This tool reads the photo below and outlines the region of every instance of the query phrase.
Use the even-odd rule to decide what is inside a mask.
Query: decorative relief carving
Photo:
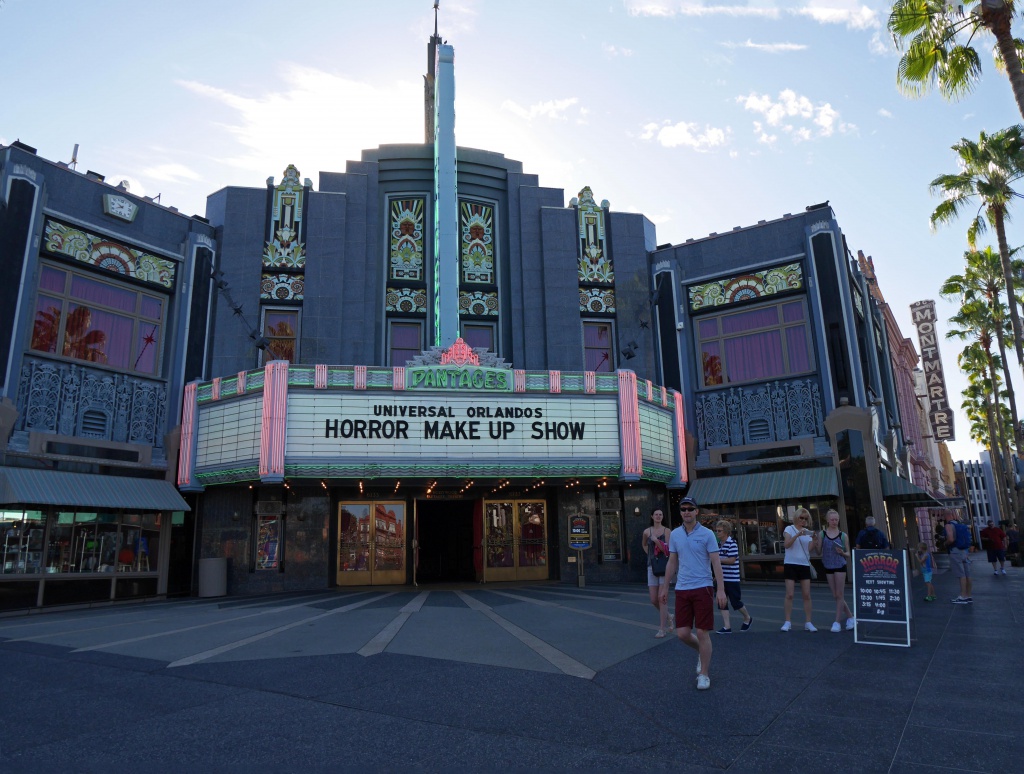
[[[264,244],[263,265],[268,268],[300,269],[305,267],[305,255],[304,244],[298,241],[304,212],[304,188],[297,169],[294,165],[289,165],[284,172],[281,184],[274,189],[271,217],[271,239]]]
[[[495,284],[493,217],[493,207],[482,203],[466,201],[460,201],[461,261],[463,282]]]
[[[700,394],[695,399],[698,446],[701,451],[715,447],[744,445],[787,440],[800,437],[822,437],[824,433],[822,407],[818,384],[809,378],[789,381],[777,381],[752,387],[741,387]]]
[[[613,313],[616,311],[615,306],[615,295],[614,290],[610,289],[594,288],[580,288],[580,311],[584,313]]]
[[[263,273],[261,281],[261,299],[279,301],[301,301],[304,297],[304,274],[273,274]]]
[[[47,219],[45,223],[44,249],[111,272],[167,288],[173,288],[176,270],[175,262],[143,252],[89,232]]]
[[[422,289],[394,288],[388,287],[386,294],[386,311],[425,314],[427,307],[427,298],[426,291]]]
[[[468,315],[481,316],[498,316],[498,298],[496,292],[482,292],[478,291],[470,292],[462,291],[459,297],[459,313]]]
[[[803,287],[801,263],[797,262],[789,264],[744,274],[689,287],[689,297],[691,310],[695,311],[710,306],[721,306],[766,296],[789,290],[796,290]]]
[[[587,186],[580,191],[577,203],[579,250],[579,268],[578,275],[580,283],[592,283],[611,284],[614,280],[613,266],[607,252],[604,208],[595,202],[591,188]]]
[[[421,198],[403,198],[390,200],[390,216],[391,226],[390,239],[389,278],[395,280],[423,281],[424,247],[424,222],[425,200]]]
[[[117,442],[138,443],[162,449],[166,410],[167,392],[164,384],[122,374],[94,370],[81,366],[26,358],[21,371],[18,401],[19,417],[16,430],[47,432],[67,436],[81,436]]]

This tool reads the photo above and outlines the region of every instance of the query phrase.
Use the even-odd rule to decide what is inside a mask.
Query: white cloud
[[[815,104],[808,98],[789,89],[780,92],[776,100],[766,94],[760,95],[753,92],[746,96],[737,96],[736,100],[744,109],[761,115],[767,125],[791,136],[795,142],[807,141],[815,137],[829,137],[837,131],[844,133],[854,131],[856,127],[840,120],[840,113],[828,103]],[[769,133],[759,121],[754,121],[754,132],[760,143],[772,144],[777,136]]]
[[[655,140],[664,147],[671,148],[682,146],[690,148],[699,152],[705,152],[726,144],[731,131],[728,127],[721,129],[706,124],[702,132],[699,125],[695,123],[681,122],[674,124],[670,122],[663,122],[662,124],[650,123],[644,126],[641,139],[648,140]]]
[[[876,56],[890,56],[897,57],[899,53],[890,37],[886,35],[883,35],[881,31],[875,31],[869,41],[868,46],[870,53]]]
[[[780,13],[777,8],[770,6],[708,5],[686,1],[682,2],[669,0],[625,0],[625,6],[628,14],[636,16],[671,17],[675,16],[700,17],[714,16],[779,18]]]
[[[797,15],[808,17],[820,23],[827,24],[843,24],[848,28],[857,30],[878,29],[881,25],[876,11],[853,0],[811,0],[804,7],[788,11]]]
[[[804,44],[786,43],[754,43],[749,39],[743,43],[729,42],[724,42],[719,45],[732,49],[743,48],[750,49],[770,53],[777,53],[806,50],[808,46]]]
[[[143,169],[141,174],[148,178],[156,180],[175,183],[185,181],[197,181],[202,179],[201,175],[185,166],[179,163],[166,163]]]
[[[566,109],[578,103],[578,98],[573,97],[559,100],[550,100],[536,103],[526,108],[511,100],[505,100],[501,105],[501,109],[510,112],[519,117],[529,121],[539,117],[560,120],[566,120]]]
[[[296,164],[302,174],[313,177],[319,169],[344,162],[345,158],[358,158],[359,149],[376,147],[381,144],[422,141],[423,114],[414,110],[396,111],[394,105],[421,105],[423,98],[422,83],[416,78],[385,84],[369,84],[311,67],[286,62],[280,69],[281,89],[250,96],[236,94],[210,84],[191,81],[178,81],[183,88],[230,109],[235,114],[218,124],[210,123],[231,135],[241,150],[237,156],[216,159],[228,165],[266,177],[268,169],[281,171],[290,163]],[[304,127],[300,142],[296,133],[297,116]]]
[[[892,118],[893,114],[886,109],[882,108],[877,111],[879,116],[886,118]]]
[[[621,56],[628,57],[633,55],[633,50],[628,48],[618,47],[612,44],[602,44],[602,50],[609,56]]]

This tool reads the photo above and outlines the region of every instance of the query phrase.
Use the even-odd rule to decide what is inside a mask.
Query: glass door
[[[546,505],[543,500],[522,500],[510,502],[484,501],[484,581],[505,581],[547,579],[549,575],[547,556]]]
[[[406,506],[404,502],[375,501],[340,502],[338,516],[338,550],[337,585],[366,585],[401,584],[406,582]]]

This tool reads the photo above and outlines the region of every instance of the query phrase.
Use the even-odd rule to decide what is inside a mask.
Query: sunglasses
[[[698,510],[698,508],[691,506],[681,506],[679,510],[681,511],[679,512],[688,512],[692,511],[694,512]]]

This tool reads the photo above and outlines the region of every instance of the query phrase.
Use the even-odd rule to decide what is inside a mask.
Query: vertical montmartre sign
[[[955,441],[955,433],[952,410],[949,406],[936,328],[935,301],[925,300],[910,304],[912,318],[918,333],[929,406],[929,417],[933,435],[937,441]]]

